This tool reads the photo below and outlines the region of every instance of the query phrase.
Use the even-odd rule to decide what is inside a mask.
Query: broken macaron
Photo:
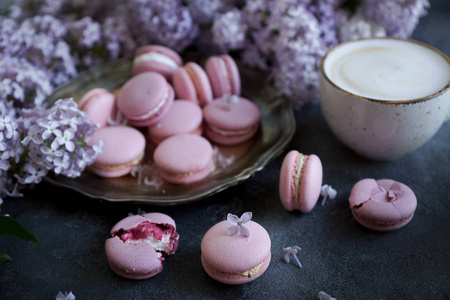
[[[357,182],[352,189],[349,200],[349,204],[355,219],[362,225],[370,229],[378,231],[391,231],[402,227],[409,223],[412,219],[417,206],[417,200],[415,194],[409,187],[402,183],[389,179],[376,180],[371,178],[366,178]]]
[[[160,213],[149,213],[141,215],[134,215],[126,218],[120,221],[112,228],[111,233],[112,237],[106,240],[105,245],[105,249],[108,262],[112,270],[117,274],[123,277],[131,279],[146,279],[156,275],[161,272],[163,268],[162,263],[166,256],[174,255],[178,246],[179,235],[176,231],[175,221],[167,215]]]

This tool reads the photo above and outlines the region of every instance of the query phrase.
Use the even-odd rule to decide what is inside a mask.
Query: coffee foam
[[[396,101],[416,99],[434,94],[449,84],[450,80],[450,66],[448,61],[440,54],[427,47],[408,41],[393,39],[367,39],[342,44],[329,52],[324,63],[324,71],[331,81],[342,89],[357,95],[373,99]]]

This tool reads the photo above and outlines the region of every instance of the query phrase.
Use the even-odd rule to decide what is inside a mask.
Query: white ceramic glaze
[[[372,99],[355,95],[340,88],[331,81],[324,71],[324,62],[330,54],[338,45],[327,53],[322,60],[320,68],[320,93],[322,110],[325,118],[331,129],[344,144],[362,156],[376,160],[392,160],[400,157],[416,149],[424,144],[434,135],[444,122],[450,118],[450,82],[440,90],[429,96],[416,99],[399,101],[391,101]],[[440,51],[432,47],[416,41],[406,40],[409,42],[418,44],[429,48],[443,56],[450,66],[450,59]]]

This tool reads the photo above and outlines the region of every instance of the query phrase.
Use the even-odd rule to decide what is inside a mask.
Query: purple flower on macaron
[[[229,236],[233,236],[239,233],[241,235],[245,237],[249,237],[251,235],[250,234],[249,230],[245,227],[242,225],[250,221],[252,217],[252,213],[250,212],[244,212],[246,213],[242,214],[240,218],[235,215],[230,213],[227,215],[227,219],[233,226],[228,229],[228,234]]]

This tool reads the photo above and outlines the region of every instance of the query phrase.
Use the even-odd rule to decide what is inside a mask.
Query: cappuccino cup
[[[322,59],[320,67],[320,102],[325,119],[336,136],[348,147],[366,158],[383,161],[396,159],[416,149],[428,141],[450,117],[450,59],[445,54],[433,47],[417,41],[393,38],[370,38],[344,42],[329,50]]]

